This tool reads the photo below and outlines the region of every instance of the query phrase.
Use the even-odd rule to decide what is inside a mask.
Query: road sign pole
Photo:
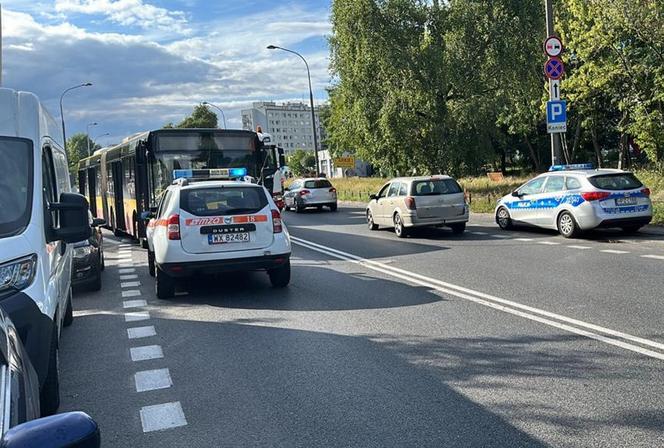
[[[552,165],[560,164],[561,147],[560,134],[556,133],[551,134],[551,151]],[[554,36],[554,27],[553,4],[553,0],[545,0],[546,18],[546,22],[547,36]],[[554,81],[550,79],[549,81],[550,101],[555,99],[552,94],[554,90]]]

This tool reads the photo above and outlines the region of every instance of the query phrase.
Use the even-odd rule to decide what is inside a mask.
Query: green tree
[[[176,125],[169,123],[164,126],[164,128],[218,128],[218,123],[217,116],[204,105],[196,105],[189,116],[185,117],[181,122]]]
[[[308,172],[314,170],[315,166],[315,157],[312,151],[307,151],[299,149],[292,152],[288,157],[287,163],[290,169],[296,176],[300,176],[304,175]]]
[[[88,137],[84,132],[75,134],[67,140],[68,161],[70,174],[75,177],[78,170],[78,165],[80,160],[88,157]],[[97,144],[91,139],[89,139],[90,154],[102,147]]]

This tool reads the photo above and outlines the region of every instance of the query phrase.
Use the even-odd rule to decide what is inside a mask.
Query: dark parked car
[[[78,448],[96,448],[100,446],[100,436],[97,424],[88,416],[81,412],[72,412],[40,418],[40,399],[38,378],[14,326],[7,314],[0,307],[0,448],[63,448],[67,447]]]
[[[87,287],[94,291],[99,291],[102,286],[101,273],[104,269],[103,236],[101,230],[101,226],[105,225],[105,220],[94,218],[90,214],[90,220],[93,232],[90,237],[86,240],[74,244],[73,258],[72,281],[73,286],[78,287]]]

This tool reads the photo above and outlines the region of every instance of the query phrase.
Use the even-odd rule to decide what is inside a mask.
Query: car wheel
[[[300,203],[295,203],[295,209],[296,213],[301,213],[303,212],[305,208],[304,206],[299,204]]]
[[[394,227],[395,233],[397,237],[401,238],[405,238],[407,235],[408,231],[405,227],[403,223],[403,221],[399,213],[395,213],[394,218],[393,216]]]
[[[59,360],[58,333],[57,326],[54,325],[49,354],[48,367],[48,371],[44,383],[40,392],[40,400],[41,416],[47,416],[52,415],[56,413],[60,404],[59,383]]]
[[[374,231],[378,229],[380,227],[374,222],[373,218],[372,213],[370,210],[367,210],[367,223],[369,230]]]
[[[624,233],[629,234],[633,234],[638,233],[642,226],[638,225],[634,225],[632,226],[625,226],[621,228]]]
[[[290,261],[288,263],[281,267],[269,270],[268,273],[271,283],[274,288],[283,288],[287,286],[290,281],[291,274]]]
[[[334,212],[336,212],[338,208],[338,204],[336,203],[329,205],[331,211]]]
[[[70,288],[70,291],[66,307],[65,314],[63,318],[63,326],[65,327],[69,327],[73,322],[73,313],[72,292]]]
[[[165,300],[173,297],[175,293],[175,280],[169,276],[160,269],[156,268],[156,275],[155,288],[157,297],[162,300]]]
[[[450,227],[453,233],[459,235],[459,234],[463,234],[466,228],[466,223],[462,223],[458,224],[454,224],[450,225]]]
[[[500,207],[496,213],[496,222],[502,230],[509,230],[513,228],[513,224],[510,216],[508,210],[504,207]]]
[[[149,275],[154,278],[156,274],[155,269],[155,257],[153,252],[152,251],[148,251],[148,267]]]
[[[565,211],[559,215],[558,220],[558,228],[559,232],[563,237],[568,238],[572,238],[576,237],[579,233],[579,229],[577,224],[573,216],[569,212]]]

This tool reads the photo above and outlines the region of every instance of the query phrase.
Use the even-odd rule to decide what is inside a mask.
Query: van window
[[[434,179],[430,180],[425,180],[413,181],[411,189],[414,196],[442,195],[445,194],[454,194],[461,193],[462,190],[458,183],[453,179]]]
[[[57,194],[57,198],[59,198],[59,195],[64,192],[71,192],[70,183],[69,172],[68,168],[67,161],[64,151],[51,149],[54,164],[54,168],[56,177],[56,182],[58,189]]]
[[[55,175],[55,171],[52,152],[50,146],[44,146],[42,154],[42,180],[45,208],[50,204],[58,202],[57,189],[57,185]],[[45,229],[54,228],[58,228],[59,224],[58,219],[59,214],[55,211],[49,211],[45,209],[44,214],[46,220],[45,225]],[[50,213],[50,219],[47,219],[49,215]]]
[[[181,191],[180,208],[196,216],[208,216],[246,214],[256,213],[268,205],[267,199],[262,189],[254,187],[231,187],[223,188],[215,187],[205,188],[189,189]]]
[[[21,233],[28,226],[32,209],[33,179],[33,146],[29,140],[5,137],[0,137],[0,164],[3,168],[3,174],[0,178],[0,238],[11,236]]]

